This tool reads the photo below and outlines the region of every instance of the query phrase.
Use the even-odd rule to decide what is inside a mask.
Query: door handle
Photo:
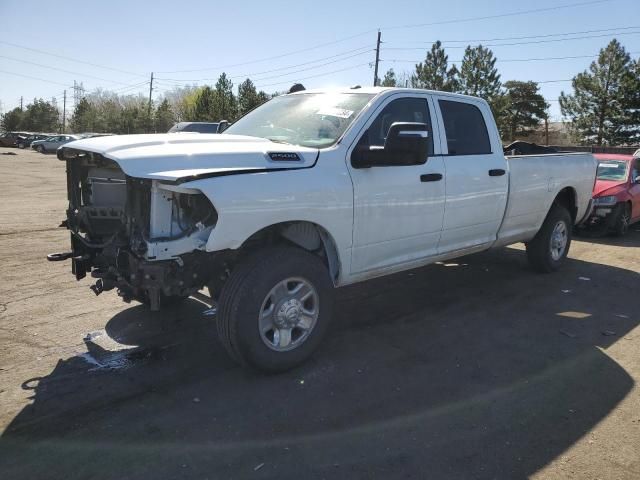
[[[423,182],[431,182],[438,181],[442,180],[443,176],[442,174],[436,173],[432,173],[430,174],[424,174],[420,175],[420,181]]]
[[[488,171],[489,175],[490,176],[494,177],[497,176],[501,176],[505,175],[506,171],[503,169],[492,169]]]

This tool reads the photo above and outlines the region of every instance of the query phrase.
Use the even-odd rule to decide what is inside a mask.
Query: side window
[[[472,104],[455,101],[438,100],[444,123],[447,140],[448,150],[448,155],[463,155],[486,154],[491,153],[491,147],[488,133],[485,121],[479,108]]]
[[[636,181],[634,180],[640,176],[640,159],[637,159],[633,161],[632,166],[633,164],[631,181],[634,182]]]
[[[414,122],[427,124],[430,133],[429,140],[428,154],[433,155],[433,144],[431,122],[427,102],[425,98],[416,98],[406,97],[391,101],[382,111],[363,135],[358,143],[357,148],[376,147],[383,147],[390,127],[394,122]]]

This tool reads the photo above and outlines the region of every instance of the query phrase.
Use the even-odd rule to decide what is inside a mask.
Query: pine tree
[[[195,99],[193,107],[192,117],[189,121],[216,121],[218,120],[215,109],[216,105],[216,96],[215,91],[208,86],[204,86],[195,93]]]
[[[86,97],[82,97],[74,109],[74,111],[69,124],[72,131],[77,133],[91,131],[95,116],[95,110]]]
[[[33,103],[29,104],[24,113],[21,128],[32,131],[49,132],[53,132],[58,130],[59,122],[59,110],[52,104],[41,99],[34,99]]]
[[[385,74],[381,84],[382,87],[395,87],[397,86],[397,82],[396,75],[393,69],[391,67]]]
[[[214,108],[215,116],[214,121],[223,120],[234,121],[237,117],[237,100],[233,92],[233,84],[224,71],[217,80],[215,87]]]
[[[237,98],[239,114],[241,116],[249,112],[262,103],[255,86],[250,79],[247,79],[238,86],[238,96]]]
[[[485,99],[490,102],[495,97],[500,94],[501,87],[500,76],[495,66],[496,60],[491,50],[480,45],[476,47],[467,46],[462,62],[459,75],[460,87],[460,92],[468,95],[477,96]]]
[[[546,102],[544,98],[539,92],[539,87],[537,83],[532,81],[507,81],[504,85],[506,91],[504,96],[505,104],[503,109],[500,109],[504,118],[504,128],[501,128],[502,137],[513,140],[520,135],[525,135],[547,117],[547,110],[549,106]]]
[[[630,56],[618,41],[614,39],[605,48],[601,49],[598,58],[590,64],[589,71],[585,71],[574,77],[572,83],[573,95],[561,93],[559,100],[562,114],[572,120],[572,127],[577,137],[584,143],[594,142],[598,145],[607,144],[615,145],[628,142],[639,134],[637,103],[638,99],[638,71],[637,62],[633,63]]]
[[[426,53],[425,61],[416,65],[415,73],[411,78],[411,83],[414,88],[423,88],[442,91],[457,91],[457,78],[458,72],[456,66],[448,67],[448,58],[440,41],[436,41],[432,46],[430,51]]]
[[[0,125],[4,131],[12,131],[19,130],[21,127],[23,119],[23,111],[18,107],[14,108],[14,109],[7,112],[2,116],[2,120]]]
[[[155,111],[154,117],[154,124],[156,132],[167,132],[173,125],[175,121],[175,115],[167,98],[164,98]]]

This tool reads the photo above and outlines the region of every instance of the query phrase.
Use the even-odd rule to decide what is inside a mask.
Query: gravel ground
[[[68,249],[68,232],[56,227],[63,218],[66,201],[64,165],[53,156],[0,147],[0,432],[0,477],[4,479],[247,478],[640,479],[640,309],[636,295],[640,286],[640,224],[626,238],[580,238],[574,241],[566,268],[554,275],[537,275],[528,269],[521,245],[379,279],[339,290],[333,326],[322,348],[310,362],[292,372],[274,377],[245,372],[226,358],[216,340],[211,318],[202,315],[205,305],[191,299],[179,308],[154,314],[137,304],[123,304],[112,291],[96,297],[89,290],[89,278],[76,283],[66,262],[47,263],[44,254]]]

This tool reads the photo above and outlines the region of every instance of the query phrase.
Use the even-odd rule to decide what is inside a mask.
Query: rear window
[[[455,101],[439,100],[439,104],[443,118],[447,140],[448,150],[448,155],[464,155],[487,154],[491,153],[491,147],[488,133],[485,121],[479,108],[471,104]]]

